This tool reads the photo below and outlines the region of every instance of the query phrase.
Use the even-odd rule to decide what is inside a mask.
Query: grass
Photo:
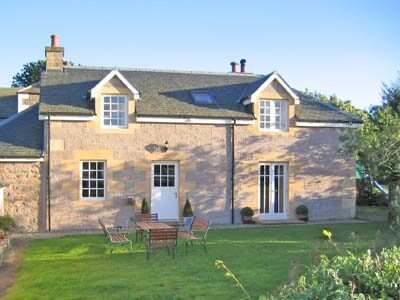
[[[220,259],[234,272],[255,300],[260,295],[276,290],[279,286],[287,281],[294,260],[299,264],[311,264],[317,253],[329,250],[329,244],[322,239],[321,230],[327,227],[333,234],[333,239],[348,249],[359,251],[371,247],[375,239],[377,230],[381,230],[380,241],[385,244],[390,243],[391,237],[387,226],[382,223],[369,223],[367,224],[342,224],[293,226],[271,226],[265,227],[216,230],[209,231],[208,256],[197,246],[193,247],[186,256],[181,242],[178,251],[178,257],[174,260],[168,256],[166,249],[160,249],[147,262],[144,247],[135,246],[132,254],[128,253],[127,248],[118,247],[113,255],[109,255],[102,236],[70,236],[56,239],[36,240],[25,250],[23,262],[19,268],[17,282],[8,292],[4,299],[108,299],[239,299],[244,296],[239,289],[214,266],[215,259]],[[353,231],[358,238],[349,238]]]

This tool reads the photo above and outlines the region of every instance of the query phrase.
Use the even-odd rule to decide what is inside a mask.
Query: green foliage
[[[308,207],[306,205],[302,204],[298,206],[297,206],[295,210],[296,214],[299,215],[308,215]]]
[[[400,248],[396,246],[390,249],[383,249],[380,253],[373,255],[369,250],[365,253],[361,255],[357,255],[350,252],[342,256],[336,256],[330,259],[325,256],[321,256],[321,260],[319,264],[309,268],[305,275],[301,276],[296,282],[284,286],[276,296],[271,296],[270,299],[286,299],[284,300],[296,299],[399,299],[400,291],[400,270],[399,266],[400,256]]]
[[[253,216],[254,214],[253,208],[252,210],[250,207],[243,207],[240,212],[240,215],[243,216]]]
[[[399,111],[400,97],[400,79],[399,82],[391,86],[385,85],[383,87],[382,105],[371,108],[369,115],[364,120],[363,126],[357,130],[348,130],[342,138],[343,145],[343,149],[352,155],[354,159],[360,162],[364,167],[371,178],[389,184],[389,204],[390,210],[389,221],[396,225],[400,225],[400,115]]]
[[[193,211],[191,205],[191,204],[188,198],[187,198],[184,205],[183,212],[183,217],[193,217]]]
[[[39,60],[35,62],[31,62],[24,64],[20,72],[17,73],[13,78],[12,87],[26,87],[30,85],[39,81],[40,81],[40,76],[42,71],[45,70],[45,61],[43,60]]]
[[[4,215],[6,216],[0,216],[0,230],[6,232],[8,232],[13,229],[16,228],[16,224],[13,218],[9,215]]]
[[[146,198],[143,198],[141,206],[141,213],[146,214],[150,213],[150,208],[149,210],[148,201],[147,203]]]
[[[4,187],[5,186],[3,181],[4,180],[0,179],[0,188]]]

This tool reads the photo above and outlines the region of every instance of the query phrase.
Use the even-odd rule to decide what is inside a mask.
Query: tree
[[[12,87],[26,87],[30,85],[39,81],[40,79],[41,72],[45,69],[45,61],[43,60],[39,60],[35,62],[31,62],[24,64],[20,72],[17,73],[13,78]]]
[[[383,94],[382,98],[383,102],[381,106],[376,106],[371,109],[368,117],[364,119],[363,126],[357,130],[347,131],[342,140],[344,143],[344,149],[350,153],[353,157],[363,165],[371,177],[376,178],[389,184],[389,223],[400,225],[400,115],[399,111],[400,97],[400,93],[392,93],[400,88],[399,84],[390,86],[384,85],[382,90]]]

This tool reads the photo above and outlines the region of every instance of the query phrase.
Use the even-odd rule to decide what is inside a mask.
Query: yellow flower
[[[216,260],[215,263],[215,267],[219,268],[218,269],[222,267],[224,263],[222,260]]]
[[[330,240],[331,240],[332,236],[332,234],[329,230],[325,229],[323,229],[322,232],[322,234]]]

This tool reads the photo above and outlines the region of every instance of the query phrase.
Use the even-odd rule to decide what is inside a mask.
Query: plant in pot
[[[189,198],[187,198],[184,205],[183,212],[183,220],[184,226],[188,226],[188,227],[192,224],[193,218],[193,212]]]
[[[299,220],[308,222],[308,207],[306,205],[302,204],[298,206],[297,206],[295,210],[297,216]]]
[[[12,229],[16,228],[16,224],[13,218],[9,215],[4,215],[6,216],[0,216],[0,240],[5,239],[6,239],[8,234]]]
[[[150,212],[150,210],[148,204],[145,197],[144,199],[143,197],[141,208],[141,213],[144,214],[149,214]]]
[[[240,212],[242,221],[242,223],[247,224],[252,224],[253,222],[252,218],[254,214],[254,210],[249,207],[243,207]]]

